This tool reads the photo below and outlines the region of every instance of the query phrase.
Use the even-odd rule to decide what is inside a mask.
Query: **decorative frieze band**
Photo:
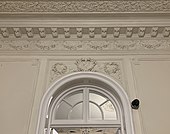
[[[128,51],[132,52],[131,50],[133,50],[133,52],[137,51],[144,51],[148,52],[149,50],[153,52],[155,51],[153,50],[170,50],[170,39],[158,39],[154,38],[156,39],[124,39],[104,40],[62,40],[64,41],[58,40],[18,40],[0,40],[0,51],[18,51],[22,52],[26,51],[33,52],[39,51],[38,52],[48,51],[50,52],[65,51],[85,51]]]
[[[38,0],[31,1],[33,0],[25,1],[21,0],[13,1],[9,0],[7,1],[1,1],[0,4],[0,13],[30,13],[79,13],[107,13],[126,12],[170,12],[170,1],[168,0],[125,0],[127,1],[119,0],[86,0],[72,0],[68,1],[58,0],[54,1]]]
[[[99,72],[107,75],[118,81],[118,82],[122,84],[123,77],[122,72],[121,62],[120,61],[116,61],[98,60],[91,58],[80,58],[78,59],[66,61],[50,61],[49,69],[49,85],[57,79],[67,74],[74,72],[84,72],[88,71],[95,72]]]
[[[99,27],[101,26],[95,27],[87,27],[89,26],[83,27],[71,27],[73,26],[69,27],[23,27],[0,27],[0,31],[2,39],[3,38],[7,38],[12,37],[21,38],[23,37],[32,38],[38,35],[39,38],[44,38],[48,37],[55,38],[79,38],[77,39],[84,38],[103,38],[103,39],[108,38],[112,38],[127,37],[125,38],[137,37],[142,38],[147,36],[148,37],[158,37],[156,36],[165,37],[169,37],[170,35],[170,26],[132,26],[111,27]]]

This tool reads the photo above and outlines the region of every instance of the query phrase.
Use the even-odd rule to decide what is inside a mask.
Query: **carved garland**
[[[122,83],[122,75],[121,70],[120,63],[116,61],[107,61],[109,62],[103,61],[96,61],[95,59],[89,58],[82,58],[74,61],[68,62],[54,62],[51,67],[50,72],[50,82],[48,83],[52,83],[55,80],[62,76],[72,72],[86,71],[99,72],[103,73],[115,79],[119,82]]]
[[[100,51],[106,51],[127,50],[170,50],[170,40],[166,39],[161,39],[135,40],[131,40],[133,39],[128,40],[124,39],[126,40],[116,40],[104,41],[106,40],[100,41],[68,41],[48,40],[39,40],[35,41],[29,40],[0,40],[0,51],[8,51],[12,50],[23,51],[59,51],[63,50],[68,51],[81,50],[85,51],[87,50],[91,51],[95,50]]]
[[[120,0],[116,1],[104,0],[93,0],[89,1],[89,0],[86,1],[82,0],[78,1],[78,0],[65,1],[61,0],[55,1],[37,1],[39,0],[33,1],[22,1],[20,0],[16,1],[12,1],[8,0],[10,1],[1,1],[0,4],[0,13],[19,13],[23,12],[28,13],[46,12],[51,13],[63,13],[74,12],[78,13],[79,12],[88,13],[115,12],[156,12],[160,11],[165,12],[170,12],[170,1],[166,0],[159,0],[161,1],[155,0],[146,0],[148,1],[142,0],[132,0],[124,1]]]

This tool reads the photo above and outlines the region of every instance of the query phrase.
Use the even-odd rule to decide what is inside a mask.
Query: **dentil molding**
[[[136,21],[136,25],[132,26],[131,25],[132,22],[124,22],[127,24],[114,24],[114,22],[110,22],[107,25],[107,21],[104,21],[100,24],[95,24],[100,22],[102,21],[91,22],[94,26],[90,25],[87,23],[80,21],[81,25],[77,27],[76,28],[77,23],[76,20],[74,21],[70,21],[70,24],[66,26],[65,21],[61,22],[62,23],[60,27],[56,27],[56,26],[58,22],[57,21],[55,26],[52,26],[54,25],[43,27],[40,21],[38,25],[32,27],[31,28],[29,23],[28,25],[26,21],[25,24],[29,26],[27,27],[20,26],[23,24],[21,24],[18,26],[15,21],[14,24],[9,24],[9,22],[8,21],[4,22],[0,21],[0,31],[1,35],[0,38],[9,38],[14,37],[19,39],[23,37],[31,38],[31,39],[35,37],[43,38],[47,38],[49,37],[54,38],[58,38],[62,39],[64,38],[69,39],[67,38],[76,39],[103,38],[103,39],[124,37],[128,38],[135,37],[143,38],[144,37],[169,37],[170,35],[170,23],[168,23],[168,25],[161,22],[155,26],[154,22],[149,22],[153,24],[153,26],[149,25],[144,25],[142,26],[138,21],[138,25]],[[33,25],[36,21],[32,21]],[[45,22],[50,24],[50,21]],[[11,25],[16,25],[16,26],[11,27],[13,26]]]
[[[50,1],[44,0],[34,0],[36,1],[28,0],[30,1],[19,0],[15,1],[9,0],[5,1],[1,1],[0,4],[0,13],[4,14],[5,13],[15,14],[16,13],[41,13],[39,14],[46,13],[102,13],[127,12],[170,12],[170,1],[168,0],[124,0],[126,1],[120,0],[71,0],[67,1],[63,0]]]

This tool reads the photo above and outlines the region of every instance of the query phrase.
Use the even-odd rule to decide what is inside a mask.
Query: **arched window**
[[[131,112],[130,105],[127,96],[122,88],[115,82],[111,79],[103,75],[98,73],[86,72],[76,73],[66,76],[59,80],[52,86],[50,88],[46,93],[43,98],[40,109],[39,120],[37,130],[37,134],[89,134],[134,134]]]

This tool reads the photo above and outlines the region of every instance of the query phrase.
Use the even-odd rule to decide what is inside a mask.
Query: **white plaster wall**
[[[169,105],[170,99],[170,68],[170,59],[149,59],[145,58],[143,59],[139,59],[139,63],[138,65],[134,65],[133,70],[134,68],[134,75],[136,83],[136,92],[141,101],[140,116],[144,134],[153,134],[170,133],[169,125],[170,115],[169,117],[170,109]]]
[[[32,112],[33,103],[35,95],[36,87],[38,72],[38,62],[34,60],[30,60],[26,59],[27,60],[22,60],[18,59],[12,60],[9,58],[10,59],[6,59],[0,60],[0,133],[5,134],[12,134],[10,133],[17,134],[25,134],[27,133],[29,129]]]
[[[114,62],[119,63],[120,67],[121,75],[121,80],[115,80],[119,82],[125,90],[131,100],[137,97],[141,100],[141,105],[139,110],[133,110],[133,114],[136,134],[151,134],[170,133],[169,127],[168,126],[170,109],[168,105],[170,101],[170,90],[169,92],[170,84],[169,78],[170,74],[170,56],[168,55],[160,56],[162,55],[128,55],[124,56],[120,55],[104,56],[78,56],[72,55],[74,56],[1,56],[0,59],[0,127],[0,133],[5,134],[35,134],[38,113],[39,105],[42,97],[44,93],[51,83],[50,84],[51,70],[52,66],[56,63],[62,63],[66,64],[69,69],[67,73],[71,70],[78,71],[75,63],[77,59],[86,58],[91,58],[96,60],[97,65],[93,70],[102,70],[103,63],[108,62]],[[62,74],[61,76],[55,78],[61,77],[66,74]],[[111,76],[114,80],[114,76]]]

